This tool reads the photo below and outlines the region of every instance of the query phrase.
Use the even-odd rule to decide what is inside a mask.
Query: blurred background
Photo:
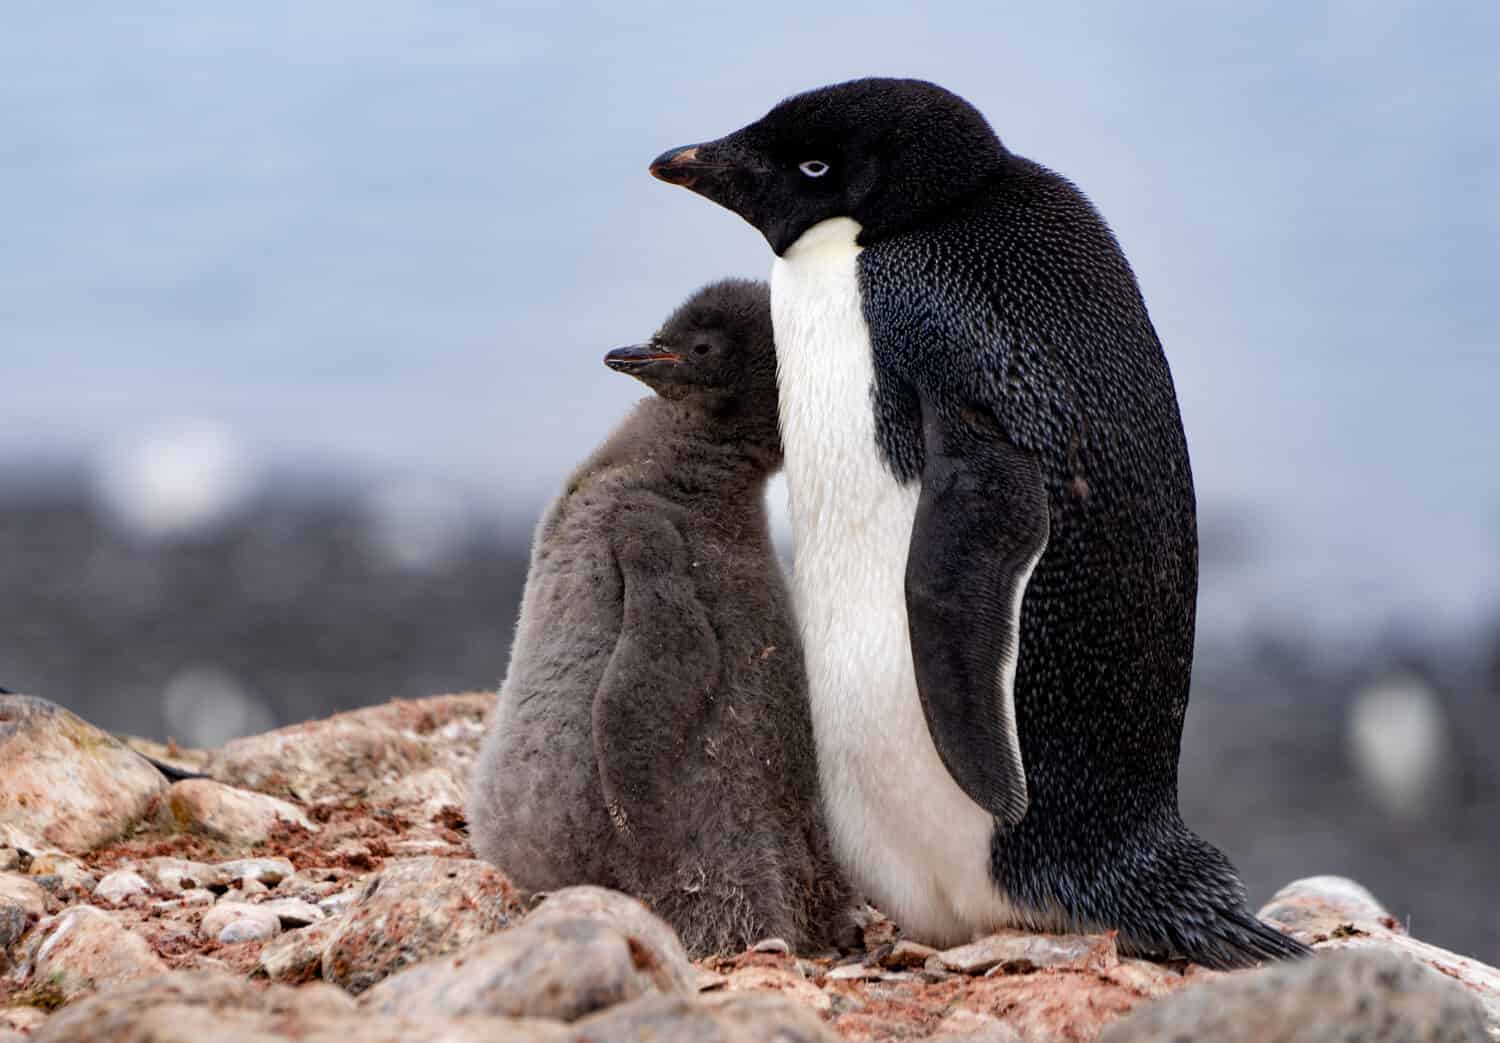
[[[642,389],[599,365],[606,349],[644,338],[686,293],[711,277],[767,273],[766,245],[734,216],[648,178],[645,164],[664,148],[726,133],[794,91],[861,74],[922,75],[957,90],[985,111],[1008,146],[1070,175],[1107,215],[1132,260],[1174,368],[1198,480],[1203,546],[1199,649],[1181,768],[1184,815],[1241,866],[1256,903],[1293,877],[1336,871],[1369,885],[1419,936],[1500,963],[1500,408],[1500,73],[1500,6],[1491,3],[1031,4],[708,5],[323,3],[64,5],[19,0],[0,40],[0,685],[50,697],[113,729],[201,744],[390,697],[494,686],[503,674],[534,518],[571,466],[604,436]]]

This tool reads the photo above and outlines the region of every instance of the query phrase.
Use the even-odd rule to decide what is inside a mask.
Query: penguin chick
[[[766,482],[781,464],[769,290],[764,283],[731,280],[710,284],[687,300],[648,343],[609,352],[604,362],[655,390],[573,474],[538,526],[509,669],[474,772],[467,811],[474,849],[528,892],[592,882],[638,895],[676,928],[691,955],[737,951],[773,935],[801,950],[823,948],[849,927],[851,896],[836,867],[823,822],[802,652],[784,578],[773,553],[764,501]]]

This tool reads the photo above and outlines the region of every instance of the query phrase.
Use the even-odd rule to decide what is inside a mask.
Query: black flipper
[[[1018,824],[1028,808],[1028,792],[1017,727],[1014,685],[1020,642],[1021,603],[1026,582],[1045,548],[1049,531],[1048,500],[1037,457],[1013,445],[983,407],[945,412],[930,400],[922,401],[925,460],[905,579],[909,627],[917,684],[929,730],[944,765],[966,794],[1007,826]]]
[[[606,806],[617,830],[627,836],[639,832],[652,836],[654,845],[685,828],[681,802],[690,798],[677,787],[675,766],[708,715],[719,672],[719,651],[715,633],[697,598],[683,540],[668,520],[648,512],[622,512],[611,533],[616,561],[621,573],[623,605],[621,631],[615,648],[595,696],[593,707],[593,742]]]

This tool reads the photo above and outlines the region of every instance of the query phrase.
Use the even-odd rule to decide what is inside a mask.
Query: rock
[[[494,700],[493,693],[472,693],[423,699],[419,702],[396,701],[233,741],[211,754],[205,770],[216,779],[254,790],[294,797],[307,803],[350,796],[349,780],[359,780],[368,792],[436,767],[445,768],[453,779],[464,779],[483,733],[484,717]]]
[[[61,900],[76,900],[84,898],[91,894],[97,885],[97,878],[78,860],[64,854],[48,852],[36,855],[31,861],[28,871],[37,884]]]
[[[796,1000],[801,1005],[815,1011],[826,1011],[831,1008],[832,1000],[826,993],[800,975],[781,967],[749,966],[737,969],[729,975],[723,987],[727,991],[777,993],[787,998]]]
[[[597,1040],[617,1043],[752,1043],[774,1040],[790,1043],[836,1043],[838,1037],[810,1012],[791,1001],[772,994],[750,993],[713,993],[701,998],[672,995],[649,995],[579,1021],[575,1025],[579,1040]]]
[[[969,944],[938,953],[938,958],[945,969],[966,974],[983,974],[995,968],[1025,970],[1078,964],[1093,958],[1111,962],[1116,959],[1113,937],[1109,935],[1068,935],[1034,934],[1022,931],[1001,931]]]
[[[527,918],[527,922],[543,923],[580,917],[609,923],[629,939],[636,959],[649,966],[655,978],[657,988],[664,992],[691,992],[695,990],[696,973],[679,938],[669,925],[654,914],[638,899],[614,890],[590,885],[581,885],[561,889],[550,894]]]
[[[1224,1043],[1255,1043],[1267,1039],[1286,1043],[1323,1043],[1328,1040],[1358,1040],[1362,1043],[1484,1042],[1484,1017],[1478,1002],[1461,987],[1404,955],[1368,950],[1326,953],[1309,960],[1286,962],[1220,978],[1139,1008],[1101,1034],[1100,1043],[1145,1043],[1169,1039],[1210,1039]]]
[[[220,867],[182,859],[166,857],[154,857],[140,864],[138,870],[150,882],[161,889],[171,892],[182,892],[200,889],[221,893],[228,889],[230,875]]]
[[[98,987],[115,985],[163,973],[168,969],[140,936],[122,926],[111,913],[88,906],[77,906],[55,918],[36,953],[30,976],[31,982],[52,984],[64,998],[71,998]]]
[[[134,896],[150,894],[151,884],[139,873],[130,869],[119,869],[108,874],[100,880],[94,891],[94,897],[118,904]]]
[[[0,909],[9,906],[17,909],[25,917],[36,919],[46,914],[47,904],[47,893],[34,881],[15,873],[0,873]]]
[[[328,916],[336,916],[350,908],[358,901],[361,889],[351,888],[336,892],[321,898],[316,903],[318,908]]]
[[[307,926],[325,919],[327,914],[317,906],[299,899],[287,898],[261,902],[256,908],[268,911],[277,916],[283,929],[294,929]]]
[[[84,852],[123,835],[146,816],[166,789],[166,780],[156,769],[119,741],[50,701],[26,696],[4,694],[0,696],[0,821],[31,837],[68,852]]]
[[[657,981],[649,966],[641,964],[627,937],[609,923],[579,918],[526,923],[468,946],[446,958],[420,963],[376,985],[363,999],[364,1007],[379,1014],[405,1013],[437,1017],[489,1016],[540,1017],[569,1021],[655,990]]]
[[[335,991],[314,985],[299,991],[276,985],[263,990],[230,973],[202,972],[174,972],[105,991],[71,1005],[52,1016],[33,1039],[33,1043],[199,1043],[211,1040],[226,1043],[283,1043],[292,1032],[282,1035],[282,1026],[293,1031],[309,1021],[326,1021],[350,1016],[350,1003]],[[346,1038],[364,1038],[354,1032]]]
[[[0,1029],[20,1035],[20,1038],[27,1039],[46,1021],[49,1012],[30,1006],[0,1006]]]
[[[250,897],[268,894],[270,889],[265,885],[254,879],[243,879],[235,882],[232,888],[220,896],[220,900],[228,899],[242,901]]]
[[[222,871],[231,884],[238,884],[248,881],[254,881],[272,889],[295,874],[294,865],[286,858],[274,857],[272,858],[250,858],[234,860],[221,863],[216,867]]]
[[[339,919],[340,928],[323,954],[322,978],[357,994],[410,963],[447,954],[510,924],[519,912],[518,895],[501,872],[477,860],[428,857],[390,862],[366,883],[356,904]]]
[[[234,788],[209,779],[188,779],[173,784],[167,794],[167,807],[175,828],[205,835],[224,842],[242,846],[249,846],[263,841],[289,825],[315,833],[319,829],[299,808],[275,797]]]
[[[398,778],[380,787],[370,795],[370,802],[404,809],[429,820],[438,818],[446,808],[462,808],[466,800],[466,789],[447,768],[432,768],[409,776]]]
[[[247,941],[265,941],[280,933],[281,923],[276,913],[262,906],[236,902],[220,902],[204,913],[200,926],[201,937],[216,940],[223,944],[235,944]]]
[[[938,1025],[933,1036],[929,1037],[927,1043],[1022,1043],[1022,1037],[1015,1028],[996,1017],[961,1008],[945,1017]]]
[[[1273,896],[1260,913],[1261,917],[1284,927],[1299,939],[1324,949],[1370,949],[1391,951],[1409,956],[1461,985],[1482,1004],[1492,1037],[1500,1041],[1500,970],[1408,936],[1368,890],[1346,878],[1323,876],[1294,881]]]
[[[305,928],[287,932],[267,944],[260,953],[259,968],[271,981],[294,985],[317,979],[321,973],[324,952],[341,926],[336,921],[326,920]]]
[[[897,969],[911,969],[925,967],[934,956],[938,957],[941,964],[941,954],[934,948],[907,940],[899,940],[878,960],[881,966]]]
[[[6,951],[25,934],[30,925],[30,921],[24,911],[18,906],[0,902],[0,971],[5,970],[10,963]]]

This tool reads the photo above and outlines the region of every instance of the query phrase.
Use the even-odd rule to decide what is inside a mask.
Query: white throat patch
[[[771,279],[781,423],[794,547],[793,591],[806,651],[822,790],[837,855],[855,884],[914,939],[938,945],[953,944],[1019,920],[988,874],[993,818],[964,794],[943,765],[930,737],[914,681],[903,580],[920,485],[898,483],[882,461],[875,440],[871,343],[858,285],[859,223],[839,216],[808,229],[774,264]]]

